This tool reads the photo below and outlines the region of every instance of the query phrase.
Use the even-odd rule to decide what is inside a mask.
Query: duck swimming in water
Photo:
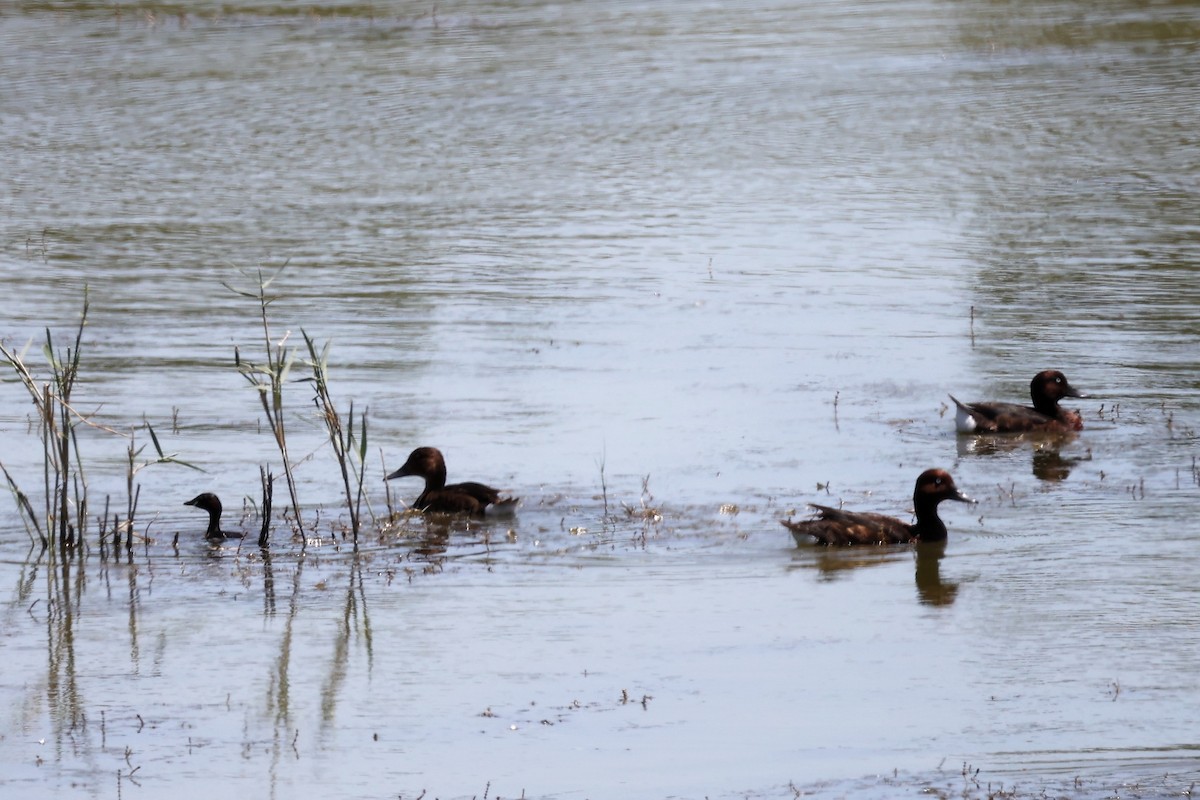
[[[209,523],[204,537],[211,541],[220,541],[230,539],[242,539],[245,534],[241,532],[223,532],[220,527],[220,520],[223,508],[220,500],[215,494],[206,492],[198,495],[191,500],[185,502],[184,505],[193,506],[207,511],[209,515]]]
[[[412,508],[422,511],[441,513],[461,513],[480,515],[490,506],[497,510],[514,510],[519,498],[502,497],[500,491],[482,483],[470,482],[446,485],[446,467],[443,455],[438,449],[431,447],[419,447],[412,452],[402,467],[386,476],[385,480],[410,476],[422,477],[425,481],[424,490],[412,504]]]
[[[944,500],[975,502],[959,491],[949,473],[940,469],[929,469],[922,473],[916,481],[913,499],[916,523],[910,524],[883,514],[850,512],[814,504],[809,504],[819,515],[814,519],[803,521],[780,520],[791,531],[798,545],[808,543],[810,537],[825,545],[886,544],[944,541],[947,537],[947,531],[937,512],[937,506]]]
[[[1033,407],[1010,403],[998,402],[963,403],[949,395],[956,406],[956,430],[961,433],[999,433],[1039,431],[1058,432],[1078,431],[1083,429],[1083,420],[1078,412],[1059,407],[1059,401],[1066,397],[1086,398],[1087,395],[1074,389],[1061,371],[1045,370],[1035,375],[1031,382],[1030,389]]]

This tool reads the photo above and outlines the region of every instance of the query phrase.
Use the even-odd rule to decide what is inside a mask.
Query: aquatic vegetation
[[[27,527],[31,526],[44,549],[53,540],[63,551],[75,546],[86,525],[87,513],[87,486],[76,438],[76,426],[88,420],[72,407],[72,393],[78,378],[82,335],[90,306],[86,290],[73,346],[56,355],[51,330],[47,328],[43,352],[51,370],[50,380],[39,378],[24,360],[25,348],[18,352],[0,344],[0,354],[14,371],[29,394],[36,409],[44,456],[45,512],[40,521],[27,497],[19,489],[5,468],[5,475],[22,511]]]
[[[235,347],[235,365],[239,371],[258,392],[263,411],[282,459],[284,475],[287,482],[297,533],[305,547],[308,541],[301,516],[292,460],[289,455],[284,413],[284,387],[298,356],[297,348],[287,346],[290,332],[277,339],[272,337],[268,308],[278,297],[267,295],[267,291],[287,263],[265,278],[261,269],[256,273],[254,290],[245,291],[223,283],[226,288],[241,296],[256,301],[261,322],[266,360],[262,364],[244,359],[239,348]],[[360,412],[357,430],[355,426],[355,409],[352,401],[345,422],[333,399],[328,378],[329,341],[319,349],[314,339],[302,330],[302,336],[310,358],[306,362],[312,373],[311,377],[298,379],[298,382],[312,382],[315,392],[313,401],[318,411],[340,470],[353,540],[357,546],[364,503],[370,513],[370,505],[364,489],[366,450],[368,442],[366,410]],[[264,505],[268,506],[269,482],[263,473]],[[266,522],[270,516],[264,513],[264,528],[259,543],[264,546],[267,539]]]
[[[100,424],[90,415],[80,412],[71,398],[79,376],[83,334],[90,306],[86,285],[73,345],[56,354],[53,333],[46,327],[46,340],[42,351],[50,368],[50,378],[40,377],[24,359],[28,346],[18,351],[0,343],[0,356],[14,371],[29,394],[36,409],[39,434],[43,447],[44,513],[37,513],[30,499],[6,468],[0,465],[30,536],[45,550],[53,543],[62,554],[84,543],[88,527],[88,485],[77,434],[79,424],[126,438],[126,479],[127,501],[125,519],[112,518],[112,534],[114,547],[119,543],[121,531],[125,531],[127,548],[132,546],[134,521],[140,489],[135,479],[140,470],[155,464],[173,463],[197,469],[192,465],[164,452],[152,425],[147,421],[131,427],[127,435]],[[148,460],[140,460],[146,445],[137,446],[137,431],[147,430],[157,456]],[[105,552],[110,498],[106,497],[104,514],[98,520],[101,554]]]
[[[314,340],[302,329],[302,336],[310,355],[309,365],[313,373],[312,380],[316,393],[314,400],[326,429],[341,474],[354,542],[358,542],[362,506],[366,498],[364,490],[365,464],[368,440],[367,427],[367,409],[361,412],[357,436],[354,425],[354,406],[352,401],[348,412],[349,426],[344,424],[330,393],[327,366],[330,343],[326,342],[319,355]],[[369,499],[367,505],[370,511]]]
[[[266,361],[262,364],[243,359],[239,348],[235,347],[235,366],[247,381],[257,390],[265,416],[280,454],[292,504],[297,531],[303,540],[304,536],[303,522],[300,513],[292,462],[289,456],[284,418],[283,387],[296,357],[296,349],[287,346],[290,331],[277,341],[273,340],[268,315],[268,306],[278,298],[266,295],[267,290],[286,264],[265,279],[261,269],[257,271],[257,281],[254,291],[243,291],[223,282],[224,286],[234,293],[257,302],[261,320]]]

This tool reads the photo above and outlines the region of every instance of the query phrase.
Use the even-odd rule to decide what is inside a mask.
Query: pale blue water
[[[1196,9],[1189,5],[775,3],[643,5],[610,3],[337,6],[190,7],[188,13],[100,6],[0,6],[0,154],[0,337],[39,365],[45,326],[65,346],[89,286],[79,410],[119,432],[150,420],[166,450],[206,471],[159,464],[140,471],[139,530],[151,539],[118,558],[37,559],[13,506],[0,529],[0,582],[11,587],[3,612],[2,779],[24,797],[245,794],[308,797],[764,797],[941,794],[983,798],[998,785],[1073,797],[1178,796],[1197,775],[1195,584],[1198,294]],[[453,478],[500,484],[524,498],[518,517],[429,532],[414,519],[364,535],[357,556],[342,536],[341,488],[305,383],[289,384],[287,424],[310,544],[304,554],[279,523],[268,564],[254,545],[213,551],[200,541],[204,516],[181,503],[203,490],[221,494],[234,527],[266,464],[281,472],[255,393],[233,367],[233,351],[262,360],[262,330],[245,272],[284,265],[270,312],[273,338],[331,340],[332,388],[341,407],[370,408],[368,488],[377,515],[387,507],[381,478],[419,444],[442,447]],[[777,521],[816,501],[907,516],[915,475],[937,464],[981,503],[943,509],[952,536],[943,554],[798,548]],[[1084,391],[1085,432],[1062,443],[956,440],[947,396],[1024,400],[1031,375],[1059,367]],[[0,390],[0,459],[24,490],[40,499],[42,467],[25,391],[7,376]],[[81,427],[92,512],[125,506],[125,439]],[[394,504],[420,492],[413,479],[390,484]]]

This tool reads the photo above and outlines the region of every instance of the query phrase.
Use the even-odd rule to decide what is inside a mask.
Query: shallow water
[[[119,557],[38,558],[14,510],[0,527],[0,583],[6,586],[0,758],[6,781],[25,797],[171,795],[515,797],[891,796],[908,791],[981,798],[999,784],[1075,797],[1178,796],[1200,773],[1196,734],[1198,414],[1200,11],[1194,4],[900,3],[342,5],[202,4],[187,7],[36,3],[0,5],[0,149],[9,167],[0,189],[0,337],[36,362],[47,325],[64,345],[89,287],[79,406],[116,430],[151,421],[165,449],[206,472],[159,464],[139,472],[141,542]],[[202,490],[221,494],[232,518],[278,456],[233,354],[263,359],[258,306],[233,292],[286,265],[271,287],[273,337],[329,339],[332,388],[340,404],[370,409],[368,488],[377,514],[387,508],[381,477],[419,443],[441,446],[454,476],[505,485],[524,499],[518,516],[444,530],[407,518],[348,544],[336,470],[304,383],[288,387],[289,433],[310,545],[302,550],[281,520],[267,559],[251,543],[214,550],[199,541],[204,521],[182,502]],[[839,552],[795,545],[777,520],[819,502],[906,515],[916,473],[939,464],[980,503],[946,506],[947,547]],[[1085,432],[1062,440],[956,439],[946,396],[1023,400],[1033,372],[1052,365],[1084,390]],[[37,494],[41,453],[22,388],[7,378],[0,392],[2,461],[24,490]],[[92,506],[125,506],[124,439],[81,428]],[[418,493],[415,480],[390,484],[394,506]]]

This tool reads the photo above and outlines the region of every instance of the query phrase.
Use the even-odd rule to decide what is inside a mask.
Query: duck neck
[[[208,538],[222,538],[223,534],[220,528],[220,523],[221,511],[214,509],[209,509],[209,521],[205,536]]]
[[[948,536],[947,529],[937,513],[937,502],[931,503],[918,497],[914,497],[914,507],[917,522],[913,527],[914,537],[925,542],[945,541]]]
[[[1059,417],[1059,406],[1057,400],[1048,396],[1039,394],[1033,397],[1033,408],[1040,413],[1053,419]]]
[[[446,485],[447,475],[446,468],[444,463],[435,465],[434,469],[425,478],[425,492],[436,491],[443,489]]]

